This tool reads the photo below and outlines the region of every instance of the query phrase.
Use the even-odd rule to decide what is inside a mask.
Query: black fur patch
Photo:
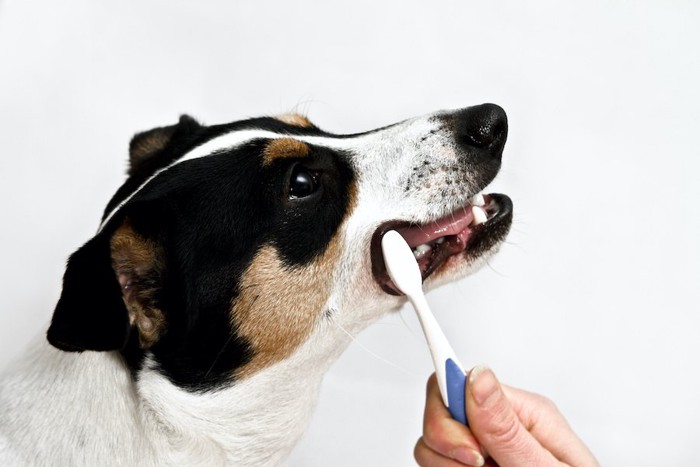
[[[231,150],[177,164],[153,179],[113,217],[98,238],[107,238],[127,215],[135,232],[162,245],[166,267],[154,301],[165,316],[167,330],[149,350],[157,367],[177,385],[192,390],[207,390],[231,383],[233,372],[253,357],[253,348],[233,330],[231,307],[239,291],[239,281],[257,251],[265,244],[274,244],[285,262],[296,265],[305,265],[323,252],[346,215],[352,197],[351,188],[354,176],[346,155],[324,148],[310,146],[310,153],[303,158],[285,157],[263,166],[262,153],[270,140],[256,140]],[[79,264],[81,248],[71,260],[77,265],[66,272],[64,293],[57,308],[53,327],[90,313],[87,306],[98,307],[103,296],[113,300],[115,311],[121,304],[122,314],[113,313],[102,323],[105,327],[117,326],[111,337],[108,332],[99,333],[83,347],[99,350],[120,349],[135,373],[141,366],[146,352],[139,349],[134,328],[129,335],[128,320],[121,298],[121,291],[109,261],[108,241],[100,240],[103,248],[84,264]],[[268,130],[287,135],[325,134],[316,128],[302,128],[268,118],[205,127],[184,116],[178,124],[137,135],[132,143],[139,157],[132,161],[130,177],[114,196],[105,210],[106,215],[154,173],[206,141],[227,132],[251,128]],[[299,163],[317,177],[318,188],[311,196],[291,200],[288,193],[291,173]],[[84,291],[86,280],[94,293],[76,301]],[[153,146],[143,139],[155,136],[160,139]],[[58,342],[49,332],[49,339],[55,346]],[[79,335],[85,326],[71,330]],[[168,142],[160,147],[164,137]]]
[[[118,350],[124,347],[129,337],[129,317],[122,298],[121,289],[112,269],[108,235],[102,234],[90,240],[70,257],[63,280],[63,291],[56,307],[47,335],[49,342],[57,348],[68,351],[99,350]]]
[[[283,258],[291,264],[305,264],[324,251],[347,211],[352,171],[339,155],[326,149],[312,148],[311,154],[300,161],[284,159],[262,169],[261,156],[268,141],[261,139],[226,153],[186,162],[176,166],[144,196],[166,200],[166,205],[161,207],[161,232],[168,257],[168,278],[162,289],[164,294],[162,308],[167,314],[168,332],[151,350],[164,372],[180,385],[200,389],[230,381],[231,372],[252,358],[250,346],[231,331],[231,305],[238,292],[238,281],[259,248],[268,242],[277,246]],[[314,195],[300,200],[289,200],[287,193],[288,180],[293,166],[300,163],[319,174],[320,188]]]

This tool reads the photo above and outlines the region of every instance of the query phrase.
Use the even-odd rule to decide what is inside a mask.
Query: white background
[[[700,3],[691,1],[577,2],[466,1],[214,2],[173,0],[108,2],[16,0],[0,2],[0,298],[0,367],[20,355],[30,338],[45,329],[58,295],[65,258],[94,233],[103,207],[123,179],[128,141],[134,132],[173,122],[185,111],[209,124],[298,109],[322,127],[335,132],[359,132],[438,109],[495,101],[508,111],[510,128],[502,172],[492,187],[513,197],[516,218],[508,243],[490,266],[476,275],[430,294],[429,300],[464,364],[489,364],[503,381],[551,396],[604,465],[699,465],[700,367],[700,209],[700,127]],[[293,466],[411,466],[412,448],[420,432],[425,381],[432,367],[412,310],[400,314],[389,316],[363,333],[328,374],[313,424],[291,460]]]

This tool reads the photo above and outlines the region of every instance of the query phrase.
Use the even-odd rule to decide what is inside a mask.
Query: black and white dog
[[[361,134],[336,136],[320,129],[300,115],[287,115],[205,127],[186,115],[176,124],[137,134],[131,142],[129,176],[106,207],[99,232],[70,257],[47,339],[5,374],[0,385],[0,465],[276,465],[282,463],[307,426],[324,372],[350,342],[347,333],[357,333],[383,314],[405,303],[387,275],[379,246],[382,234],[391,229],[398,230],[412,247],[428,288],[461,277],[479,267],[502,243],[510,227],[513,209],[508,196],[479,194],[497,174],[507,133],[506,117],[501,107],[486,104],[454,111],[439,112]]]

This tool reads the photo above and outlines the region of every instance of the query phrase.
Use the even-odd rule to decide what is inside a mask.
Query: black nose
[[[462,146],[479,149],[487,149],[493,152],[494,155],[500,156],[507,136],[507,131],[508,127],[506,113],[500,106],[488,103],[481,105],[470,107],[457,111],[453,118],[455,135],[458,143]]]

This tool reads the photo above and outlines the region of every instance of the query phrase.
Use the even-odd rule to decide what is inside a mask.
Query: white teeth
[[[435,242],[435,243],[440,244],[444,243],[445,241],[445,237],[439,237]]]
[[[477,194],[473,196],[471,200],[471,204],[474,206],[482,206],[485,204],[485,200],[483,195],[479,193],[477,193]]]
[[[475,225],[479,225],[484,223],[488,220],[486,212],[481,208],[477,206],[473,206],[472,208],[473,218],[474,216],[473,224]]]
[[[429,244],[422,244],[418,246],[413,250],[414,256],[416,259],[420,259],[428,252],[432,249]]]

